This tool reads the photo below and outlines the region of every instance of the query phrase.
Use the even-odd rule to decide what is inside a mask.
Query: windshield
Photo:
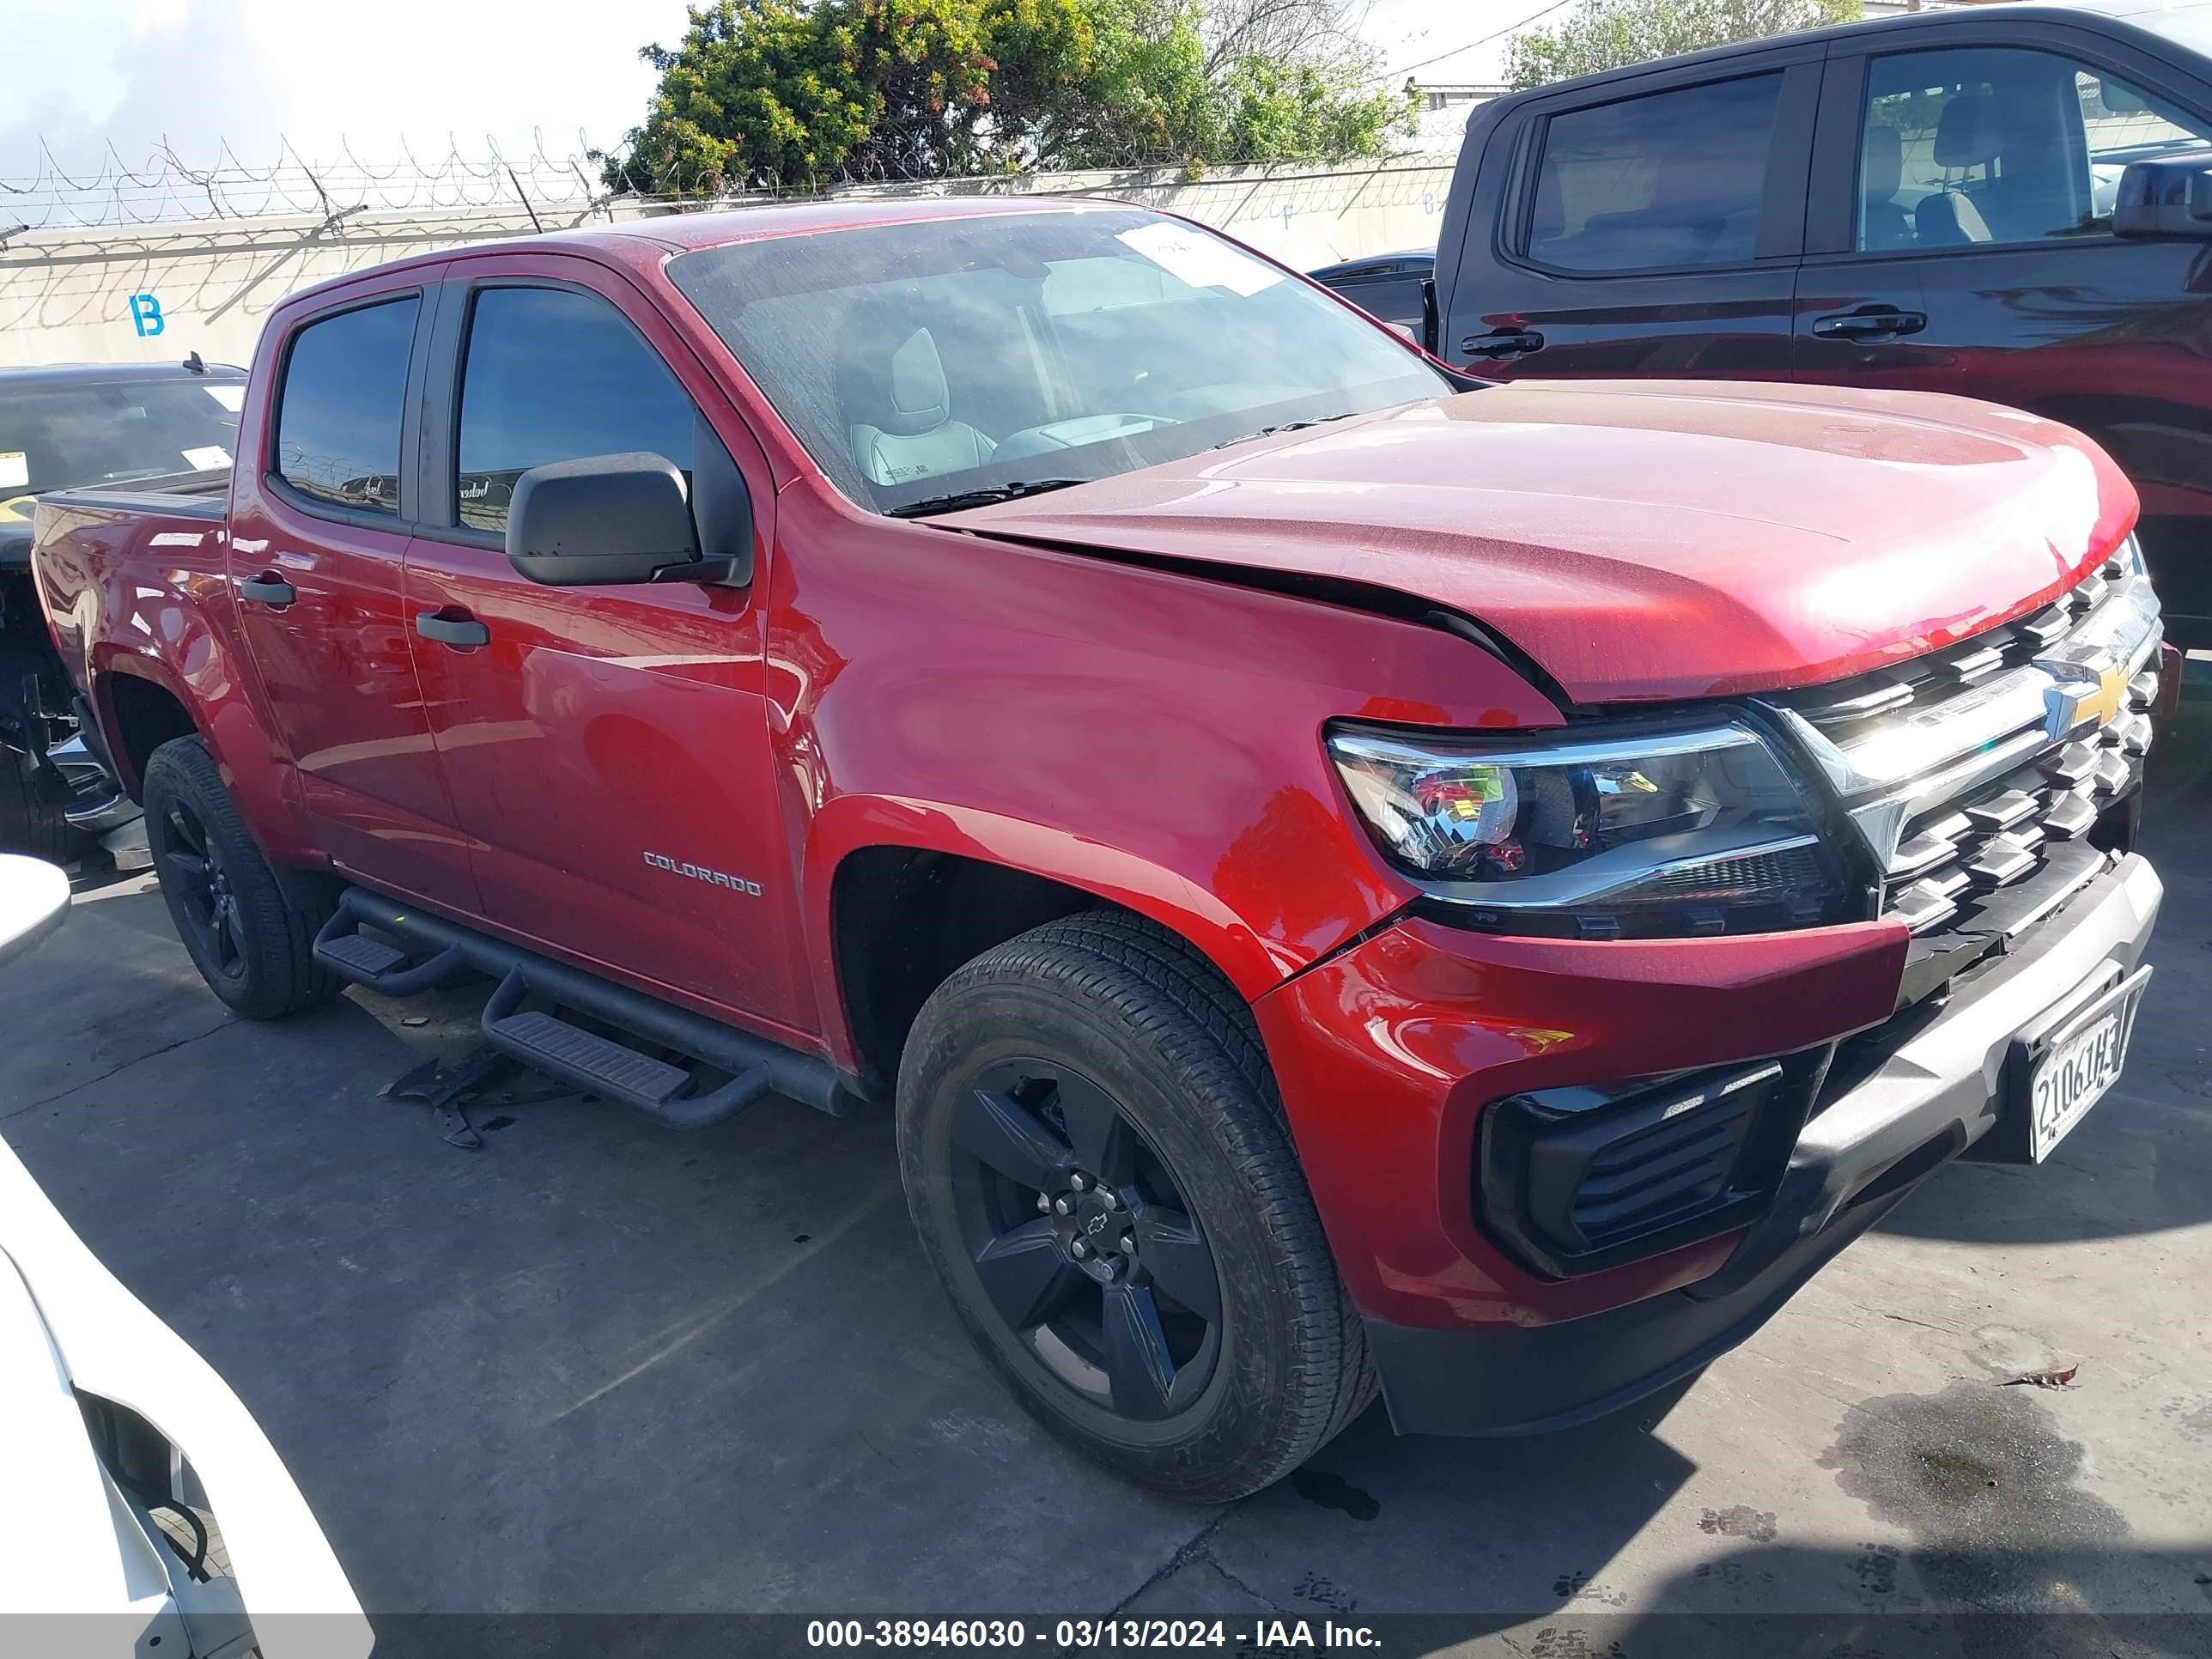
[[[2199,53],[2212,54],[2212,5],[2191,5],[2124,14],[2125,21],[2166,37]]]
[[[1067,209],[773,238],[687,253],[671,262],[670,276],[751,375],[827,476],[851,498],[879,512],[927,511],[978,491],[1097,479],[1185,457],[1267,428],[1388,408],[1453,389],[1423,359],[1339,303],[1200,228],[1131,209]]]
[[[40,491],[146,478],[231,465],[245,381],[235,376],[131,381],[69,380],[15,387],[0,385],[0,502]]]

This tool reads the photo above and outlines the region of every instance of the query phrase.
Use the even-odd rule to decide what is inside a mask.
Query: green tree
[[[603,174],[610,186],[641,193],[671,195],[712,194],[781,179],[804,180],[830,176],[873,127],[876,107],[857,73],[856,41],[851,28],[797,0],[718,0],[718,3],[690,9],[689,28],[677,50],[649,44],[640,53],[661,76],[644,124],[629,134],[623,155],[607,159]]]
[[[1526,29],[1511,39],[1508,54],[1508,81],[1516,89],[1716,46],[1808,28],[1856,21],[1862,15],[1861,0],[1584,0],[1573,14],[1553,27]]]
[[[757,186],[814,186],[848,179],[953,176],[982,172],[1171,162],[1186,166],[1382,155],[1413,125],[1410,97],[1370,88],[1372,65],[1332,23],[1341,0],[1224,0],[1218,19],[1199,0],[717,0],[693,9],[680,46],[642,51],[661,77],[645,120],[604,167],[610,185],[644,194],[691,196]]]

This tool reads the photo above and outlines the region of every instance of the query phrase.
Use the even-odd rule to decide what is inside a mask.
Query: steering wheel
[[[1181,422],[1175,418],[1156,414],[1130,411],[1114,411],[1068,418],[1017,430],[999,442],[991,459],[995,462],[1024,458],[1078,447]]]

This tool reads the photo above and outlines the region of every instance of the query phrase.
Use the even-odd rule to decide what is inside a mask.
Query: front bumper
[[[1903,931],[1872,923],[1755,939],[1692,941],[1692,950],[1738,945],[1710,961],[1666,945],[1565,945],[1463,936],[1430,924],[1407,923],[1291,982],[1258,1005],[1304,1163],[1346,1281],[1361,1309],[1394,1420],[1401,1431],[1504,1435],[1557,1428],[1601,1415],[1692,1373],[1751,1334],[1815,1271],[1929,1173],[1984,1139],[1996,1122],[2003,1072],[2016,1035],[2110,963],[2133,969],[2153,929],[2162,888],[2149,864],[2128,855],[2004,955],[1956,981],[1944,1006],[1891,1021]],[[1583,1277],[1547,1279],[1498,1246],[1477,1223],[1470,1175],[1481,1105],[1520,1091],[1799,1054],[1862,1031],[1870,1034],[1843,1047],[1767,1203],[1747,1227]]]

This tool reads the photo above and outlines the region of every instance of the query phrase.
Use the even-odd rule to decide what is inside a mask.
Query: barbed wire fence
[[[165,142],[134,162],[109,143],[94,161],[64,163],[42,140],[35,168],[25,174],[0,176],[0,241],[27,232],[94,230],[304,218],[333,228],[360,215],[482,212],[516,214],[544,228],[644,207],[682,209],[887,189],[1026,190],[1037,175],[1011,165],[963,173],[904,164],[896,146],[876,146],[828,179],[734,181],[716,172],[595,146],[580,133],[573,148],[550,147],[540,132],[524,150],[510,150],[489,137],[473,153],[452,138],[443,153],[429,153],[402,142],[397,157],[368,160],[348,141],[312,160],[283,139],[273,161],[248,161],[225,142],[205,163],[189,161]],[[1199,170],[1171,155],[1132,151],[1085,171],[1128,173],[1131,186],[1169,174],[1187,184],[1210,172],[1310,173],[1313,163],[1215,161]],[[1437,157],[1412,154],[1339,163],[1367,171],[1434,166]],[[641,191],[610,186],[609,174],[647,180]]]
[[[611,195],[599,176],[606,155],[580,137],[574,150],[550,149],[539,137],[521,155],[511,155],[491,138],[473,155],[453,140],[444,154],[426,155],[403,141],[396,158],[368,161],[343,140],[335,154],[311,160],[283,139],[273,161],[249,161],[223,142],[210,161],[196,166],[165,142],[133,162],[110,143],[92,164],[64,164],[42,139],[35,170],[25,176],[0,176],[0,218],[27,230],[106,228],[285,216],[337,219],[362,212],[418,212],[474,208],[591,210]]]

